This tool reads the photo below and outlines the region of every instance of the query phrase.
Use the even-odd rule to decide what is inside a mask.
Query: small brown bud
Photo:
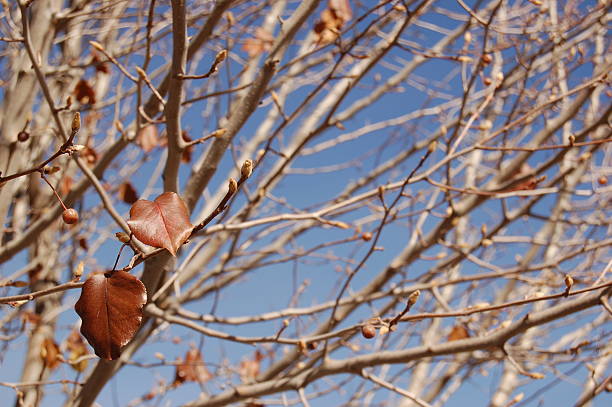
[[[376,333],[376,328],[372,325],[368,324],[361,326],[361,332],[363,337],[367,339],[370,339],[375,337],[377,332]]]
[[[211,136],[216,138],[220,138],[221,137],[228,132],[226,128],[220,128],[211,133]]]
[[[83,150],[87,147],[86,146],[78,144],[74,144],[74,145],[69,146],[66,151],[70,154],[72,154]]]
[[[573,135],[569,135],[568,139],[570,147],[571,146],[573,146],[575,142],[575,136]]]
[[[60,167],[56,166],[44,166],[43,169],[44,174],[48,175],[56,173],[59,171],[60,171]]]
[[[482,62],[487,65],[492,62],[492,58],[490,54],[483,54],[482,57]]]
[[[71,128],[73,133],[75,133],[79,131],[81,126],[81,120],[80,113],[75,111],[72,122],[72,126]]]
[[[603,186],[607,185],[608,181],[606,176],[603,175],[598,178],[598,183]]]
[[[487,77],[486,76],[483,80],[483,83],[487,86],[491,85],[492,81],[491,78]]]
[[[253,167],[253,163],[250,159],[246,159],[248,160],[245,160],[241,168],[241,176],[244,180],[245,179],[249,178],[252,173]]]
[[[384,202],[384,195],[385,187],[383,186],[379,186],[377,190],[379,199],[383,202]]]
[[[408,299],[408,303],[410,306],[414,305],[417,301],[420,295],[420,290],[415,290],[417,291],[412,292],[409,297]]]
[[[214,65],[215,63],[215,65],[220,63],[226,59],[227,55],[227,50],[222,50],[216,54]]]
[[[228,182],[228,190],[229,194],[233,195],[237,190],[238,186],[237,182],[234,178],[230,178]]]
[[[372,233],[370,232],[366,232],[361,235],[361,239],[367,242],[368,240],[369,242],[372,238]]]
[[[308,342],[306,345],[308,350],[311,351],[316,349],[318,345],[319,344],[315,341],[311,342]]]
[[[566,286],[566,289],[569,291],[572,287],[574,283],[574,281],[572,277],[569,274],[564,277],[564,282]]]
[[[104,51],[104,50],[103,46],[99,43],[95,41],[89,41],[89,44],[96,49],[100,51]]]
[[[68,208],[63,211],[62,216],[64,223],[69,224],[74,224],[78,222],[79,218],[78,212],[74,209],[72,208]]]
[[[437,148],[437,142],[438,141],[434,140],[430,142],[428,146],[428,152],[431,153],[435,152]]]

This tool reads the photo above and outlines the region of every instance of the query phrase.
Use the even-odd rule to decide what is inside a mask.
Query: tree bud
[[[73,117],[71,129],[73,133],[75,133],[79,131],[81,126],[81,119],[80,114],[79,112],[75,112]]]
[[[249,159],[248,159],[246,160],[245,160],[241,168],[241,176],[244,180],[245,179],[249,178],[252,173],[253,166],[253,162]]]

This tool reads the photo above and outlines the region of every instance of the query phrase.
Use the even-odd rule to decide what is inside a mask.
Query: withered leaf
[[[89,354],[87,347],[78,331],[75,328],[71,333],[66,340],[66,348],[69,353],[69,357],[68,360],[72,368],[79,372],[83,372],[87,367],[88,363],[87,359],[82,360],[77,363],[74,363],[82,357]]]
[[[98,155],[96,151],[92,148],[87,146],[86,148],[81,151],[80,156],[84,157],[89,167],[93,167],[96,163],[98,159]]]
[[[333,12],[337,19],[341,21],[343,24],[351,20],[352,16],[352,10],[350,6],[349,0],[329,0],[329,6],[328,4],[329,9]]]
[[[139,200],[133,204],[130,210],[130,219],[127,224],[135,237],[142,242],[151,246],[161,248],[166,248],[171,254],[175,256],[177,251],[190,235],[193,227],[189,220],[189,211],[185,203],[179,195],[173,192],[165,192],[156,198],[155,201]]]
[[[80,360],[80,358],[89,354],[89,351],[85,342],[77,330],[74,328],[66,340],[66,349],[69,355],[68,357],[68,361],[71,367],[78,372],[84,372],[87,367],[88,362],[87,358]]]
[[[254,379],[258,376],[260,371],[261,363],[265,356],[258,350],[256,350],[253,359],[249,359],[241,361],[239,368],[239,374],[243,382],[247,382]]]
[[[29,323],[33,325],[36,325],[40,323],[41,319],[40,315],[30,311],[25,311],[22,315],[21,317],[24,322]]]
[[[245,52],[251,57],[257,56],[263,52],[270,50],[274,42],[274,38],[271,33],[261,27],[256,29],[255,34],[255,38],[246,39],[242,47]]]
[[[119,199],[128,204],[134,204],[138,199],[138,194],[136,190],[130,182],[125,182],[121,184],[118,190],[118,195]]]
[[[61,364],[61,360],[59,347],[52,338],[45,338],[42,344],[40,353],[44,363],[45,367],[51,370],[55,369]]]
[[[322,12],[320,20],[315,23],[314,29],[316,41],[317,44],[324,44],[334,42],[345,24],[347,22],[352,18],[352,11],[348,0],[329,0],[328,7]]]
[[[205,366],[199,350],[195,348],[192,348],[186,353],[185,360],[176,365],[175,377],[173,385],[176,386],[187,381],[191,381],[201,383],[208,381],[212,376]]]
[[[140,326],[142,319],[142,310],[147,299],[145,286],[141,281],[127,272],[119,271],[93,274],[87,279],[82,289],[81,295],[75,306],[76,311],[82,319],[81,332],[94,349],[95,353],[101,358],[112,360],[120,356],[122,347],[130,341]]]
[[[140,129],[136,137],[136,142],[142,149],[146,153],[150,152],[160,145],[160,141],[158,135],[157,129],[155,125],[147,125]]]
[[[71,191],[73,183],[73,181],[72,177],[68,175],[64,175],[60,181],[59,189],[60,189],[61,196],[67,196],[70,191]]]
[[[84,250],[87,251],[89,247],[87,241],[85,237],[81,236],[79,236],[77,241],[78,241],[79,246]]]
[[[449,342],[468,338],[470,337],[469,333],[466,328],[462,325],[455,325],[449,334],[447,339]]]
[[[95,92],[91,85],[84,79],[80,79],[75,87],[74,92],[76,98],[80,103],[85,104],[96,104],[96,97]]]
[[[100,58],[97,53],[92,53],[92,59],[91,63],[94,67],[96,71],[101,73],[108,74],[109,72],[108,64],[105,62],[100,60]]]

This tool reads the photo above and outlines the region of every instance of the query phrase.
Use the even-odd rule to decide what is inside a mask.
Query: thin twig
[[[101,44],[95,41],[89,41],[90,45],[102,53],[116,66],[117,66],[120,71],[129,79],[135,83],[138,83],[138,78],[129,73],[127,69],[115,58],[107,52]]]

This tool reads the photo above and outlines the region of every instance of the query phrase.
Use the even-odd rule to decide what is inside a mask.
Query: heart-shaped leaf
[[[126,345],[132,338],[141,324],[143,307],[147,299],[145,286],[141,281],[127,272],[119,271],[93,274],[87,279],[82,289],[81,295],[75,306],[76,311],[82,319],[81,332],[94,349],[96,354],[101,358],[112,360],[120,356],[122,347]]]
[[[156,198],[155,201],[141,200],[136,201],[132,206],[130,210],[130,219],[128,223],[130,229],[136,238],[142,242],[151,246],[161,248],[166,248],[172,255],[176,255],[177,251],[190,235],[193,227],[189,220],[189,211],[185,203],[179,195],[173,192],[165,192]]]

